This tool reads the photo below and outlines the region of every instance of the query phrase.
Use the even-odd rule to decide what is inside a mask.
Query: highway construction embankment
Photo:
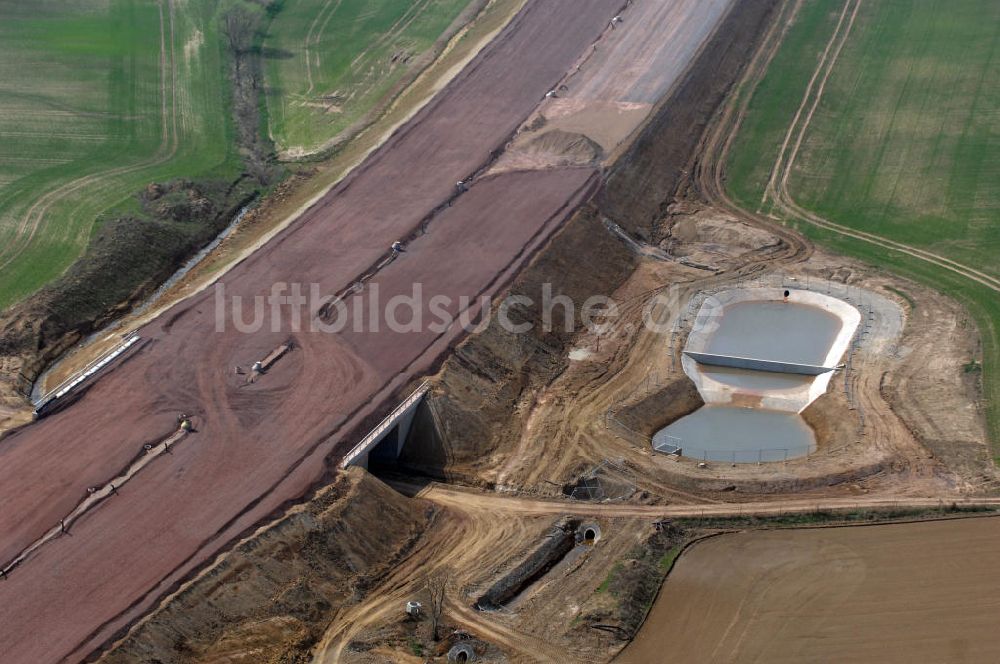
[[[379,582],[396,560],[406,554],[428,524],[428,513],[420,501],[408,500],[358,468],[342,474],[312,500],[241,543],[176,592],[164,606],[137,625],[102,661],[111,664],[178,661],[178,642],[189,661],[220,661],[250,658],[254,661],[279,661],[309,648],[338,610]]]
[[[387,640],[404,621],[400,608],[421,591],[428,570],[449,567],[456,579],[446,614],[463,629],[502,648],[510,658],[537,661],[598,661],[620,644],[591,648],[595,623],[608,627],[610,593],[594,591],[604,579],[615,582],[613,571],[627,551],[670,518],[895,509],[921,509],[945,506],[951,499],[866,494],[868,476],[905,475],[906,492],[937,480],[918,465],[889,473],[862,456],[863,470],[836,475],[820,460],[802,472],[801,466],[752,468],[733,479],[725,474],[744,471],[717,467],[684,470],[681,461],[648,455],[648,436],[665,423],[703,405],[698,392],[680,370],[663,386],[651,374],[669,363],[668,340],[661,335],[651,346],[629,331],[596,341],[578,328],[544,333],[538,325],[533,333],[513,336],[494,326],[463,341],[446,362],[404,454],[403,463],[426,473],[501,489],[497,492],[433,485],[418,495],[441,508],[440,517],[424,534],[414,551],[377,587],[340,611],[313,652],[316,661],[337,662],[408,652],[406,640]],[[702,137],[663,130],[611,165],[613,176],[596,197],[546,240],[510,288],[537,301],[541,286],[548,281],[578,304],[593,293],[636,292],[635,300],[620,299],[632,314],[652,289],[678,282],[696,290],[738,280],[746,266],[762,268],[799,256],[802,248],[778,239],[738,219],[710,218],[742,237],[725,241],[705,230],[711,209],[684,189],[682,174]],[[703,124],[713,112],[712,95],[725,94],[723,73],[733,78],[740,70],[719,68],[752,38],[733,26],[764,25],[770,3],[744,3],[723,25],[692,70],[710,78],[685,80],[652,119],[650,126],[690,112],[678,106],[680,90],[705,94],[684,98],[703,114]],[[601,520],[606,531],[602,543],[564,568],[547,567],[565,549],[565,542],[552,541],[551,550],[537,546],[555,518],[566,515]],[[553,498],[592,465],[626,456],[617,480],[634,483],[628,500],[569,500]],[[674,235],[655,257],[635,251],[649,243],[623,243],[605,224],[612,200],[636,206],[617,221],[637,238]],[[820,424],[845,426],[837,435],[856,444],[856,432],[840,393],[814,403]],[[674,189],[635,185],[628,174],[629,159],[662,167],[674,184]],[[702,231],[719,268],[706,271],[670,259],[670,253],[691,250]],[[469,607],[492,589],[501,603],[511,599],[512,588],[516,597],[503,613],[479,613]],[[611,416],[646,438],[640,451],[619,439],[607,422]],[[538,312],[526,307],[511,311],[514,322],[539,322]],[[826,258],[839,267],[811,266],[827,278],[844,267],[836,258]],[[658,388],[641,397],[639,374]],[[748,494],[798,492],[799,496],[748,498]],[[651,274],[639,290],[626,291],[631,280]],[[266,626],[242,633],[247,639],[266,633]],[[957,504],[996,507],[995,499]],[[677,228],[682,224],[697,229],[684,238]],[[587,609],[596,596],[603,605]],[[632,570],[630,552],[623,567]]]
[[[215,292],[207,291],[175,306],[138,333],[150,342],[127,362],[96,382],[76,403],[4,439],[0,452],[0,494],[7,508],[0,517],[0,559],[9,560],[48,531],[83,498],[88,487],[101,485],[152,442],[175,429],[179,412],[192,416],[197,431],[184,445],[147,466],[127,487],[13,569],[0,590],[0,630],[7,662],[35,664],[80,658],[126,627],[242,534],[308,492],[328,474],[327,460],[352,445],[354,436],[382,415],[413,378],[432,371],[464,332],[457,324],[443,331],[316,334],[295,330],[296,316],[314,316],[288,307],[256,333],[242,333],[229,324],[219,331]],[[266,246],[224,276],[225,303],[268,296],[276,283],[315,284],[322,294],[340,294],[365,275],[390,295],[422,281],[429,295],[477,298],[499,292],[597,185],[595,169],[570,168],[478,178],[541,99],[585,57],[623,6],[622,0],[534,0],[433,100],[356,170]],[[254,383],[233,370],[259,361],[291,338],[295,348]],[[406,253],[379,270],[395,241],[406,242]],[[476,303],[449,313],[477,315]],[[456,181],[472,181],[456,192]]]
[[[403,462],[431,475],[443,476],[444,469],[476,482],[477,470],[487,468],[495,457],[509,452],[521,437],[532,405],[531,396],[561,373],[569,364],[568,345],[580,326],[567,330],[559,324],[546,331],[542,318],[543,284],[553,284],[553,295],[564,295],[572,300],[577,312],[589,296],[613,294],[631,275],[640,258],[606,228],[601,218],[612,218],[636,238],[661,239],[670,221],[668,207],[684,197],[685,169],[689,167],[706,126],[745,65],[743,55],[751,47],[766,24],[776,3],[771,0],[758,0],[736,4],[667,97],[662,100],[631,148],[611,167],[606,182],[588,207],[578,212],[533,264],[517,278],[510,292],[530,298],[536,306],[515,311],[516,321],[534,324],[529,334],[511,334],[495,324],[462,344],[445,364],[441,387],[429,396],[430,406],[445,427],[429,428],[427,418],[419,419],[417,444],[404,451]]]

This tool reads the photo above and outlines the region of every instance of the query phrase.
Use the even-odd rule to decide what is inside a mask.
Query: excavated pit
[[[804,457],[816,450],[816,434],[799,414],[826,391],[837,364],[845,354],[862,317],[856,308],[843,301],[814,291],[774,288],[726,290],[704,299],[686,344],[682,362],[685,373],[693,380],[706,405],[657,431],[651,444],[655,450],[708,462],[758,463]]]

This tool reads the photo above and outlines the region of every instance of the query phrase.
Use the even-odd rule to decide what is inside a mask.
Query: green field
[[[0,0],[0,155],[0,307],[6,306],[55,278],[83,251],[101,214],[133,205],[135,193],[150,182],[209,175],[232,177],[240,166],[233,149],[224,56],[219,36],[219,3],[213,0],[161,3],[150,0],[56,0],[28,3],[17,0]]]
[[[262,14],[262,3],[222,0],[52,0],[36,3],[0,0],[0,258],[0,309],[28,295],[62,274],[83,252],[101,221],[137,209],[136,193],[151,183],[175,179],[232,181],[243,168],[232,117],[228,46],[221,17],[236,4]],[[270,19],[253,40],[259,43],[267,86],[270,131],[278,140],[278,148],[312,151],[361,122],[388,100],[423,66],[470,0],[277,0],[266,9]]]
[[[270,133],[279,151],[290,156],[304,155],[321,149],[351,127],[364,120],[372,109],[391,99],[407,76],[420,69],[432,47],[470,2],[466,0],[284,0],[272,21],[264,41],[265,72]]]
[[[1000,4],[992,0],[865,0],[830,74],[788,178],[786,196],[805,209],[833,223],[925,250],[985,273],[1000,275],[1000,46]],[[730,194],[748,210],[758,210],[795,222],[803,222],[771,197],[762,205],[763,194],[786,134],[839,17],[843,2],[807,0],[753,97],[726,166]],[[983,335],[986,395],[993,443],[1000,444],[1000,346],[996,332],[1000,316],[1000,293],[931,263],[805,223],[797,223],[804,233],[838,251],[893,270],[954,296],[969,308]]]

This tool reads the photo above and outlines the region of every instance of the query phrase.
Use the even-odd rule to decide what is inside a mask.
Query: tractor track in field
[[[310,44],[318,44],[329,20],[336,12],[342,3],[342,0],[337,0],[332,9],[329,10],[328,16],[323,22],[318,33],[313,37],[314,32],[320,19],[327,10],[333,0],[327,0],[320,9],[313,21],[310,25],[310,29],[306,36],[304,47],[307,80],[309,84],[308,88],[306,92],[306,96],[310,95],[314,89],[314,81],[312,73],[312,65],[310,49]],[[320,66],[319,56],[317,54],[316,59],[316,67]]]
[[[381,46],[402,33],[428,8],[431,0],[416,0],[411,6],[385,33],[362,51],[352,61],[351,68],[355,69],[357,65],[370,51]]]
[[[789,193],[787,183],[806,132],[825,88],[825,84],[847,37],[863,0],[847,0],[839,27],[840,33],[833,36],[827,46],[832,52],[823,54],[793,122],[799,125],[796,133],[794,124],[789,129],[769,182],[770,193],[765,193],[785,212],[815,226],[915,257],[974,281],[996,292],[1000,292],[1000,279],[943,256],[873,234],[836,224],[799,206]],[[811,251],[811,242],[781,223],[760,213],[747,210],[731,199],[725,188],[725,167],[730,149],[742,125],[753,92],[763,79],[772,58],[777,51],[801,4],[801,0],[789,0],[785,9],[785,17],[773,26],[765,45],[748,65],[744,78],[740,83],[740,103],[727,105],[717,120],[715,129],[711,131],[693,168],[693,186],[707,200],[730,213],[761,226],[778,235],[792,248],[785,260],[803,260]],[[806,106],[811,106],[809,112],[801,113]],[[848,16],[847,11],[852,5],[853,9]]]
[[[781,9],[781,13],[772,24],[749,64],[742,79],[729,94],[739,99],[740,103],[724,103],[707,131],[688,169],[689,185],[697,195],[718,208],[740,219],[764,229],[779,237],[786,246],[784,253],[745,265],[742,270],[760,269],[768,264],[804,261],[813,251],[812,243],[795,231],[762,215],[745,210],[728,195],[725,185],[725,166],[729,150],[741,125],[751,96],[747,92],[747,82],[752,80],[751,91],[763,76],[796,15],[802,0],[788,0]]]
[[[175,156],[179,146],[177,108],[176,57],[174,39],[174,19],[175,5],[174,0],[162,0],[158,3],[160,30],[161,93],[161,143],[156,152],[151,158],[137,163],[83,176],[66,183],[45,194],[30,207],[19,223],[14,239],[0,250],[0,271],[12,263],[32,241],[45,224],[46,216],[53,206],[84,188],[99,185],[107,180],[168,162]],[[164,1],[168,6],[167,17],[164,16]],[[166,100],[169,88],[170,103]]]
[[[833,67],[849,35],[860,6],[860,0],[846,0],[839,15],[837,24],[821,55],[816,68],[813,72],[801,102],[786,133],[761,200],[762,207],[768,198],[775,195],[779,180],[782,186],[787,182],[788,172],[780,167],[794,135],[794,129],[802,117],[814,89],[816,89],[814,101],[809,107],[805,120],[806,126],[810,122]],[[795,141],[791,159],[793,161],[801,145],[802,135],[801,131]],[[853,1],[855,9],[848,14]]]
[[[871,233],[855,229],[836,223],[802,207],[791,194],[788,183],[796,161],[814,115],[822,99],[828,81],[837,63],[840,54],[850,35],[863,0],[847,0],[844,4],[836,28],[818,62],[795,115],[787,131],[761,201],[762,205],[770,199],[781,212],[819,228],[913,257],[956,274],[996,292],[1000,292],[1000,279],[982,271],[936,253]],[[765,73],[761,71],[748,92],[752,93]],[[732,126],[733,139],[739,128],[739,122]]]

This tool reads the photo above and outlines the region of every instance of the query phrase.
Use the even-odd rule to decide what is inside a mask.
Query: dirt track
[[[88,391],[79,403],[6,439],[0,449],[0,484],[6,509],[0,517],[0,559],[9,560],[78,504],[87,487],[103,483],[141,453],[143,444],[170,435],[179,412],[192,413],[198,432],[168,458],[152,464],[114,498],[76,523],[70,535],[56,539],[22,564],[0,588],[0,622],[6,662],[40,662],[79,658],[127,623],[234,536],[309,487],[324,474],[324,459],[348,433],[378,413],[409,377],[429,370],[462,332],[454,326],[441,334],[292,334],[286,307],[282,332],[216,334],[213,295],[211,291],[171,310],[140,333],[154,342]],[[483,180],[435,215],[455,192],[455,182],[479,171],[538,102],[577,62],[623,4],[620,0],[548,0],[532,3],[441,95],[340,186],[258,254],[233,270],[224,281],[228,295],[267,295],[274,282],[318,283],[323,294],[338,293],[385,256],[392,241],[412,237],[407,252],[375,277],[386,297],[422,280],[426,293],[475,296],[499,289],[596,182],[590,169],[564,169],[526,175],[513,173]],[[232,371],[263,356],[292,335],[299,347],[254,385],[246,387]]]
[[[504,497],[438,485],[434,485],[416,494],[436,504],[466,511],[480,510],[500,514],[545,515],[554,516],[569,512],[585,516],[618,517],[703,517],[749,515],[777,515],[821,511],[854,511],[868,509],[915,509],[936,508],[954,503],[961,506],[1000,507],[1000,498],[970,498],[953,501],[943,499],[919,497],[870,497],[795,499],[739,503],[710,503],[667,505],[599,504],[539,498]]]
[[[340,612],[313,653],[316,664],[370,660],[351,652],[349,644],[377,625],[391,624],[397,617],[400,604],[417,593],[430,570],[447,569],[453,576],[453,587],[446,612],[447,618],[469,632],[502,647],[511,662],[604,662],[616,652],[621,642],[591,642],[579,632],[567,639],[566,626],[571,623],[582,599],[590,596],[609,568],[648,530],[652,521],[662,518],[792,514],[826,510],[936,508],[942,504],[930,499],[898,499],[872,498],[781,501],[740,504],[640,505],[619,503],[603,504],[496,494],[435,484],[423,488],[396,482],[397,489],[438,506],[442,510],[431,528],[427,530],[412,554],[391,570],[387,578],[360,602]],[[554,519],[569,514],[604,524],[607,541],[588,558],[586,570],[558,577],[559,588],[535,593],[531,605],[511,612],[480,612],[470,609],[471,588],[518,557],[516,543],[537,542]],[[959,503],[1000,506],[1000,499],[984,499]],[[645,653],[643,661],[659,661]]]

